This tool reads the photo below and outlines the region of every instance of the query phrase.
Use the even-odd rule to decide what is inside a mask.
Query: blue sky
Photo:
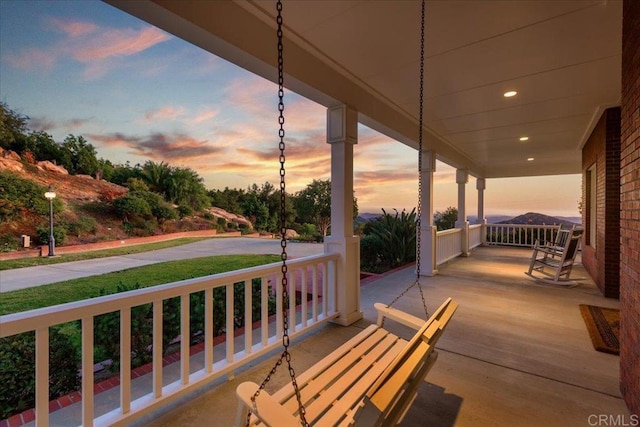
[[[29,129],[47,131],[60,143],[69,134],[82,135],[97,149],[98,155],[117,163],[166,162],[174,166],[190,167],[202,176],[208,189],[245,188],[252,183],[278,182],[277,137],[277,86],[104,3],[92,0],[70,1],[0,0],[0,99],[12,109],[30,117]],[[378,212],[382,209],[412,209],[417,199],[417,152],[363,126],[359,126],[359,143],[355,148],[354,182],[361,212]],[[328,179],[330,172],[330,147],[325,141],[325,108],[291,92],[286,92],[285,102],[287,145],[287,189],[292,192],[300,190],[313,179]],[[485,214],[516,214],[532,211],[561,215],[577,215],[577,202],[580,196],[580,176],[570,176],[487,180]],[[458,203],[454,169],[438,162],[434,195],[435,210],[443,210]],[[467,188],[468,215],[475,215],[477,203],[475,179],[471,178]],[[560,195],[556,188],[566,189]]]

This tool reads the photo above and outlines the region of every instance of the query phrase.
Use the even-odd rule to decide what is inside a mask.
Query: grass
[[[178,246],[207,239],[208,238],[180,238],[177,239],[147,244],[118,248],[109,249],[72,254],[68,254],[52,257],[39,257],[0,261],[0,271],[5,270],[34,266],[55,264],[76,261],[91,259],[133,254]]]
[[[0,294],[0,315],[8,314],[70,302],[100,296],[102,289],[107,294],[115,293],[119,284],[133,286],[137,284],[141,287],[148,287],[193,278],[276,262],[280,260],[280,255],[223,255],[166,262],[128,269],[96,276],[82,278],[24,289]]]

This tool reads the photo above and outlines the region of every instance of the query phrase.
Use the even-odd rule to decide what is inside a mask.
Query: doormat
[[[598,351],[619,355],[619,325],[620,313],[618,309],[614,309],[588,305],[580,304],[580,310],[588,330],[594,348]]]

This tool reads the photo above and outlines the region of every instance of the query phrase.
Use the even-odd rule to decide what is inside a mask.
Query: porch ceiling
[[[426,147],[437,152],[440,159],[456,167],[467,168],[474,175],[489,178],[574,173],[581,172],[580,149],[603,109],[620,104],[622,2],[617,0],[581,1],[429,1],[426,8],[425,99]],[[326,106],[344,103],[358,110],[361,122],[415,148],[417,137],[420,2],[416,1],[334,1],[308,0],[285,2],[286,87]],[[270,0],[233,1],[107,0],[110,4],[270,80],[275,80],[274,2]],[[507,90],[519,91],[515,98],[502,97]],[[519,137],[528,135],[529,141],[520,142]]]

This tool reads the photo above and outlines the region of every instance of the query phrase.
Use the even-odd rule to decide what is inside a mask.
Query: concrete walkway
[[[214,238],[184,245],[136,254],[32,267],[0,271],[0,292],[8,292],[21,289],[117,271],[168,261],[220,255],[249,254],[281,254],[280,240],[269,239],[238,237],[228,237],[226,238]],[[295,243],[289,242],[287,246],[287,252],[290,258],[301,257],[323,253],[323,245],[311,243]]]

